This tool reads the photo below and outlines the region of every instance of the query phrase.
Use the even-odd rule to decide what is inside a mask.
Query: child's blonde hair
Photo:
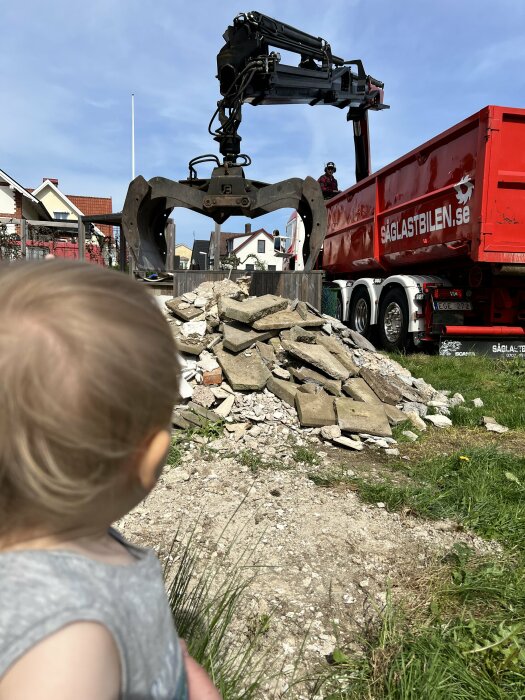
[[[126,275],[91,264],[54,260],[43,262],[12,263],[0,265],[0,527],[6,531],[18,525],[36,526],[43,520],[67,523],[81,521],[83,513],[91,512],[101,496],[122,483],[126,469],[145,441],[158,430],[169,427],[172,408],[177,399],[180,370],[170,329],[153,297]]]

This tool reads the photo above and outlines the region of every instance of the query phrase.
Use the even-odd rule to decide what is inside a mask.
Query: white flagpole
[[[131,165],[132,173],[132,181],[135,177],[135,130],[134,107],[134,93],[132,93],[131,98],[131,155],[132,161]]]

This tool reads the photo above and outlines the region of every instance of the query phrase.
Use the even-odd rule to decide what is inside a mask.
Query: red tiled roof
[[[112,198],[95,197],[72,195],[67,194],[66,196],[85,216],[112,213]],[[98,225],[97,227],[107,236],[113,236],[113,227],[109,225]]]

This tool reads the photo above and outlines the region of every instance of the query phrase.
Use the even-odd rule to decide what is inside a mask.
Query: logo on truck
[[[470,208],[468,204],[473,194],[474,185],[469,175],[465,175],[454,187],[459,206],[454,209],[450,203],[410,216],[406,216],[393,221],[387,218],[381,228],[381,241],[383,245],[390,242],[427,234],[436,231],[443,230],[470,223]]]
[[[456,196],[458,203],[463,205],[467,203],[471,198],[473,191],[474,185],[471,181],[470,176],[466,175],[454,186],[456,191]]]

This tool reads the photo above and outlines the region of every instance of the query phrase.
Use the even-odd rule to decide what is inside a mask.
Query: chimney
[[[250,234],[251,232],[251,223],[246,223],[245,226],[245,234]]]
[[[44,182],[48,179],[51,183],[57,187],[58,187],[59,182],[58,179],[54,178],[46,178],[44,177],[42,181]]]

